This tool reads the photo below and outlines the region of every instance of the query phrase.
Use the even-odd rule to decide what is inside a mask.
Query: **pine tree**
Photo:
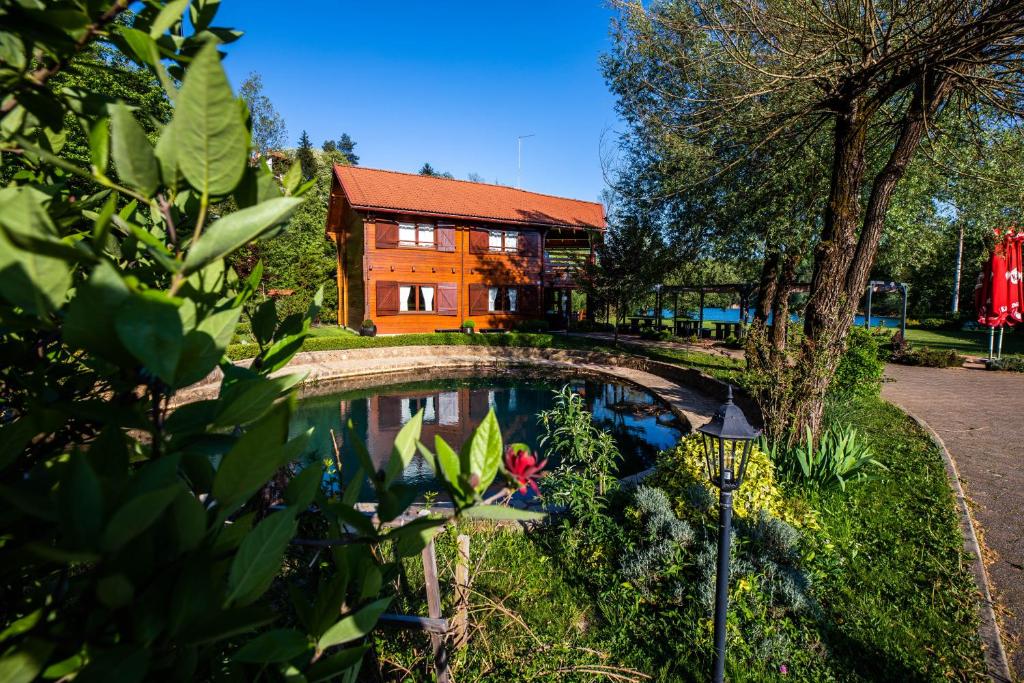
[[[359,161],[359,156],[354,153],[354,147],[357,145],[347,133],[343,133],[337,140],[325,140],[322,146],[323,151],[328,153],[335,152],[339,153],[344,160],[350,165],[358,165]]]
[[[307,132],[303,130],[298,144],[298,148],[296,154],[296,160],[301,164],[303,177],[308,180],[316,175],[318,167],[318,163]]]

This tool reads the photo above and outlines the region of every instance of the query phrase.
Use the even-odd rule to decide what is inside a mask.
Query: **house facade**
[[[338,323],[357,329],[365,319],[372,320],[382,334],[424,332],[457,328],[466,318],[474,321],[478,329],[510,329],[523,320],[546,320],[556,328],[580,312],[573,310],[572,264],[578,259],[592,256],[593,246],[606,227],[601,204],[534,193],[496,185],[340,165],[335,167],[326,231],[337,249]]]

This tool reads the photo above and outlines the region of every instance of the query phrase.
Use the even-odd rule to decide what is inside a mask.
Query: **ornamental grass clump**
[[[770,451],[772,459],[786,476],[792,480],[809,486],[821,488],[838,488],[845,491],[848,482],[865,480],[870,477],[872,468],[886,470],[887,468],[874,457],[874,452],[855,428],[849,425],[832,425],[823,432],[819,440],[815,442],[809,428],[803,441],[792,448],[772,447]]]

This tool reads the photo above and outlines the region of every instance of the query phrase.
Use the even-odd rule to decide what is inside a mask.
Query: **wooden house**
[[[373,320],[380,333],[428,332],[459,327],[463,320],[472,319],[478,329],[509,329],[522,320],[547,319],[556,329],[574,315],[571,292],[576,288],[571,268],[576,259],[592,257],[594,244],[606,226],[601,204],[523,191],[503,186],[357,167],[336,165],[327,218],[327,237],[337,245],[338,323],[357,329],[364,319]]]

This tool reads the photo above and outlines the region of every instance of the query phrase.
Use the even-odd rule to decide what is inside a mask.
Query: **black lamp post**
[[[726,618],[728,606],[728,590],[732,504],[732,492],[739,487],[744,476],[752,443],[762,433],[750,425],[741,409],[733,403],[732,388],[730,384],[726,401],[716,412],[711,420],[697,430],[702,435],[705,459],[710,481],[720,489],[719,529],[714,626],[715,653],[714,658],[713,681],[719,683],[724,680],[726,637]]]

